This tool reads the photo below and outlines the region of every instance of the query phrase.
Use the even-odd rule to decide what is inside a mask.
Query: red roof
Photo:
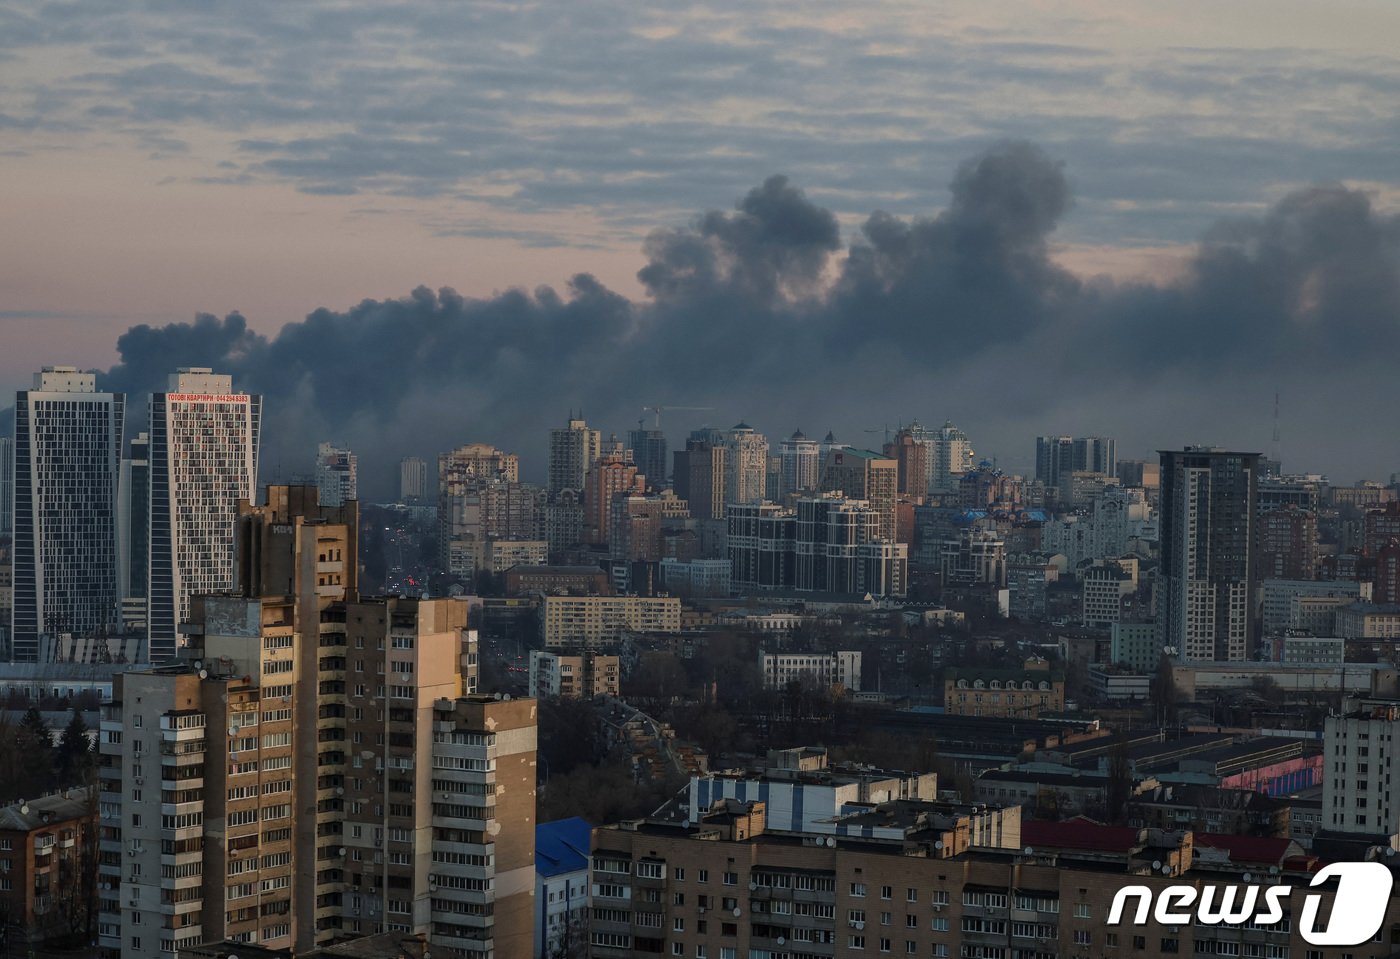
[[[1238,864],[1262,864],[1282,867],[1286,860],[1299,854],[1301,850],[1295,841],[1286,838],[1254,837],[1196,832],[1194,836],[1194,845],[1222,849],[1226,851],[1231,862]]]
[[[1138,844],[1139,830],[1131,827],[1105,825],[1084,817],[1077,817],[1061,822],[1027,820],[1022,823],[1021,832],[1023,844],[1035,848],[1048,848],[1125,853],[1129,852]]]

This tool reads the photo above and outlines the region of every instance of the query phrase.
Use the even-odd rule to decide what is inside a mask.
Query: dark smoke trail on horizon
[[[1370,372],[1388,384],[1400,330],[1400,217],[1377,212],[1364,192],[1322,185],[1292,193],[1259,218],[1221,222],[1202,239],[1180,281],[1159,286],[1083,280],[1052,261],[1048,239],[1073,204],[1064,169],[1031,144],[1009,142],[964,163],[952,179],[950,205],[934,215],[909,219],[873,212],[844,252],[836,217],[779,175],[770,178],[727,212],[711,211],[684,228],[657,230],[644,243],[643,300],[631,301],[587,274],[575,275],[562,292],[546,286],[476,299],[420,287],[402,299],[366,300],[343,312],[320,308],[269,337],[252,331],[238,313],[158,327],[134,326],[117,340],[121,362],[100,376],[104,386],[138,395],[160,387],[175,366],[199,365],[233,374],[237,388],[266,394],[265,466],[304,467],[321,439],[343,439],[361,452],[372,496],[386,492],[392,467],[402,455],[426,455],[466,441],[493,442],[520,453],[530,478],[543,473],[545,431],[581,405],[593,424],[622,433],[655,401],[717,407],[716,426],[746,418],[775,439],[800,425],[810,434],[836,423],[856,432],[899,417],[942,421],[944,409],[986,417],[989,434],[1036,431],[1078,429],[1067,417],[1093,415],[1108,429],[1136,430],[1145,445],[1184,427],[1183,416],[1238,431],[1252,421],[1243,398],[1306,371],[1319,395]],[[1133,419],[1116,399],[1099,415],[1095,407],[1125,394],[1146,404]],[[854,432],[841,438],[856,443],[878,442],[880,437]]]

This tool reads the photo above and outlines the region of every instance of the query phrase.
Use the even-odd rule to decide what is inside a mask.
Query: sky
[[[306,467],[318,439],[339,438],[360,449],[371,491],[387,489],[397,458],[481,439],[521,452],[526,476],[542,476],[546,430],[580,406],[595,424],[622,433],[653,403],[715,408],[664,417],[673,439],[701,423],[746,420],[776,439],[798,427],[864,446],[901,421],[958,422],[980,453],[1025,470],[1036,433],[1107,433],[1132,457],[1191,441],[1271,451],[1275,392],[1285,466],[1349,480],[1400,471],[1400,425],[1386,415],[1400,337],[1400,57],[1400,8],[1390,2],[1231,2],[783,3],[205,2],[10,1],[0,13],[0,390],[22,389],[38,366],[63,362],[101,370],[110,387],[149,391],[174,361],[221,367],[270,397],[264,477]]]

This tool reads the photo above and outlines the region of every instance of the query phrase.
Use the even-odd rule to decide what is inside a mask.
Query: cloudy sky
[[[321,432],[368,450],[382,479],[392,459],[478,438],[506,443],[542,469],[543,430],[578,404],[621,433],[650,402],[715,406],[714,421],[744,418],[775,436],[797,427],[867,443],[886,422],[957,420],[983,452],[1024,468],[1035,432],[1112,432],[1128,455],[1190,440],[1269,449],[1274,391],[1282,393],[1283,454],[1292,467],[1385,478],[1400,466],[1400,432],[1379,396],[1393,389],[1399,340],[1400,7],[1391,2],[1014,2],[720,3],[266,2],[12,1],[0,13],[0,388],[20,388],[39,364],[65,362],[107,370],[112,385],[146,390],[171,359],[222,366],[281,404],[267,459],[297,468]],[[673,432],[699,423],[677,414]]]

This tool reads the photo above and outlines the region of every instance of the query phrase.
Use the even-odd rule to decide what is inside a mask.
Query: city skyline
[[[896,954],[936,959],[1400,958],[1400,660],[1400,420],[1384,414],[1400,354],[1400,5],[1389,0],[1238,0],[1222,5],[1086,0],[633,3],[508,0],[193,4],[12,0],[0,19],[0,569],[0,947],[87,959],[392,956],[446,959],[795,959]]]

